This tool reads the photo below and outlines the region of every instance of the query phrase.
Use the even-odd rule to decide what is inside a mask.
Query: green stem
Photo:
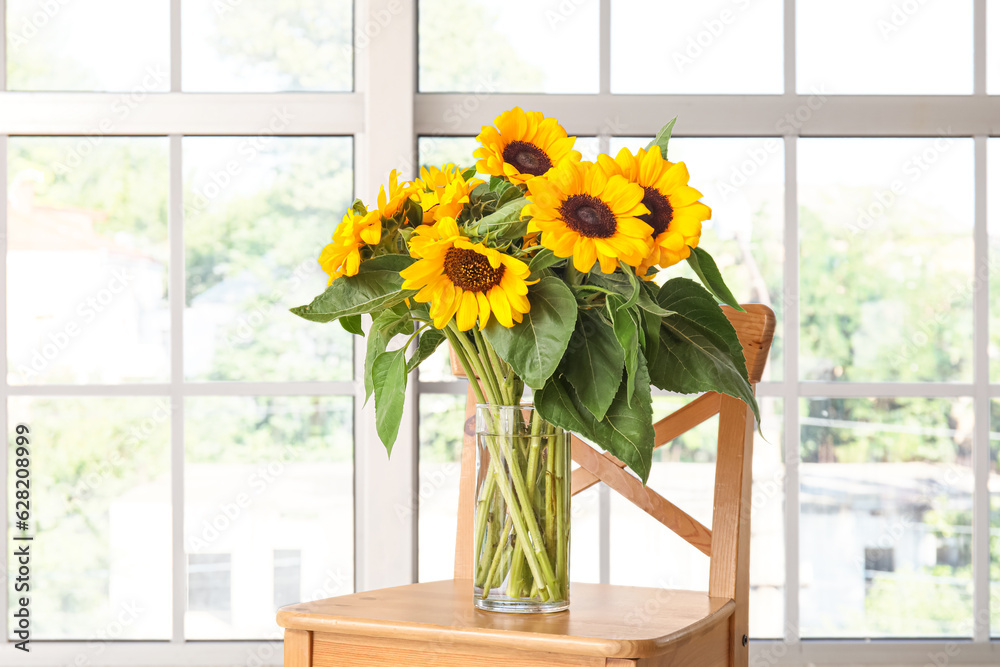
[[[515,534],[540,594],[551,600],[558,594],[559,586],[534,513],[521,468],[518,463],[512,438],[505,452],[498,445],[496,436],[486,436],[482,438],[490,454],[489,476],[493,477],[497,487],[506,504]],[[487,369],[473,344],[464,333],[458,330],[454,322],[449,322],[446,334],[467,374],[471,368],[470,382],[477,388],[476,376],[483,380],[483,389],[476,389],[477,397],[481,402],[500,405],[499,383],[492,368]],[[505,457],[510,475],[509,480],[503,464]],[[486,521],[477,517],[477,531],[479,521]],[[481,539],[476,546],[482,545]],[[491,560],[496,557],[494,551]],[[480,552],[480,557],[487,555]]]
[[[499,490],[503,496],[514,525],[515,534],[524,551],[528,566],[540,589],[545,588],[551,591],[555,584],[555,577],[551,564],[544,548],[537,522],[528,499],[522,473],[512,455],[512,451],[504,452],[498,447],[495,437],[483,437],[491,456],[491,472],[496,475]],[[508,478],[503,465],[504,458],[507,459],[511,479]]]
[[[555,437],[556,443],[556,500],[557,504],[556,539],[556,581],[562,584],[568,584],[567,567],[569,534],[568,495],[566,456],[567,440],[568,436],[564,431]]]
[[[541,436],[542,420],[537,410],[533,410],[530,438],[530,442],[527,469],[527,479],[529,486],[529,497],[533,500],[535,495],[538,465],[540,456],[542,435]]]
[[[406,343],[403,347],[404,349],[409,347],[412,342],[417,336],[420,332],[427,328],[431,323],[427,321],[426,323],[418,327],[416,331],[409,337]]]
[[[442,330],[459,360],[470,382],[479,403],[487,403],[486,397],[482,388],[476,380],[476,369],[468,358],[464,348],[461,344],[458,337],[449,327]]]
[[[488,572],[482,585],[483,591],[483,599],[487,597],[494,584],[494,580],[499,566],[507,549],[506,548],[512,524],[512,519],[508,515],[501,533],[501,540],[498,546],[504,545],[495,549],[490,563]]]
[[[507,388],[507,374],[505,371],[503,362],[501,361],[493,348],[477,329],[474,329],[474,335],[477,346],[480,350],[484,351],[488,360],[500,391],[501,397],[505,405],[516,405],[514,398],[509,391],[503,391]]]
[[[566,266],[566,280],[572,288],[581,285],[583,278],[583,274],[576,269],[571,257]]]
[[[548,443],[546,455],[546,466],[544,486],[545,492],[545,510],[544,514],[545,536],[545,544],[549,551],[550,557],[555,557],[555,532],[556,514],[555,479],[557,451],[556,452],[557,437],[551,437]]]
[[[493,373],[486,367],[480,354],[476,347],[469,339],[465,332],[459,331],[454,320],[447,325],[452,330],[453,334],[463,348],[467,357],[475,370],[475,375],[469,378],[471,382],[477,377],[483,382],[486,393],[490,403],[503,404],[499,389],[499,385]]]
[[[506,511],[501,498],[494,492],[492,496],[492,501],[489,513],[486,542],[483,546],[483,551],[479,560],[477,571],[477,580],[485,588],[489,589],[489,570],[492,558],[491,554],[495,554],[500,551],[499,547],[506,538],[505,531],[508,520]]]

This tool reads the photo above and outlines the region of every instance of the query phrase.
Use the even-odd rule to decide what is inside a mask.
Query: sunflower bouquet
[[[497,408],[479,415],[480,427],[494,434],[503,420],[499,406],[520,406],[526,386],[533,390],[533,417],[516,417],[518,434],[506,445],[485,443],[493,460],[503,461],[482,474],[476,529],[478,585],[489,591],[497,569],[507,571],[508,593],[552,599],[565,594],[559,571],[565,560],[565,543],[538,545],[547,533],[562,535],[566,531],[567,467],[552,464],[569,430],[611,452],[645,481],[651,469],[654,436],[650,386],[681,393],[718,391],[743,399],[757,412],[739,341],[719,303],[739,308],[710,255],[698,246],[702,224],[712,213],[690,181],[686,165],[666,158],[673,120],[643,149],[584,161],[558,120],[516,107],[501,114],[479,134],[474,167],[421,168],[419,179],[402,183],[394,170],[371,208],[357,199],[318,258],[330,281],[325,291],[310,303],[291,312],[316,322],[339,321],[346,330],[363,336],[362,315],[370,315],[364,381],[368,397],[374,396],[377,433],[390,451],[398,433],[407,375],[446,341],[470,378],[480,404]],[[663,280],[664,272],[685,259],[702,283],[679,277]],[[508,519],[496,522],[494,501],[504,503]],[[543,439],[554,449],[547,457],[532,449]],[[407,334],[404,346],[390,350],[390,340]]]

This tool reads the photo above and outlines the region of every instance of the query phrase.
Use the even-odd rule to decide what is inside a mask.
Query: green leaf
[[[667,147],[672,134],[672,130],[677,119],[676,115],[662,127],[658,132],[655,137],[646,147],[647,152],[651,150],[654,146],[659,148],[663,159],[667,161]]]
[[[631,400],[635,385],[635,375],[637,370],[639,349],[639,321],[640,315],[634,304],[630,304],[618,295],[607,295],[606,306],[612,323],[614,335],[624,352],[624,358],[627,402],[631,405]]]
[[[529,280],[535,280],[540,278],[539,273],[544,270],[564,260],[566,258],[560,258],[555,255],[551,249],[543,248],[529,260],[528,265],[530,273]]]
[[[464,180],[468,181],[476,175],[477,171],[476,167],[472,166],[462,171],[461,175]]]
[[[674,313],[666,309],[659,305],[657,298],[660,287],[654,283],[646,281],[641,281],[640,294],[637,302],[639,307],[648,313],[663,317]]]
[[[577,316],[577,306],[575,296],[561,279],[547,276],[529,288],[530,312],[524,315],[523,321],[508,329],[492,318],[483,333],[500,356],[528,386],[536,389],[541,387],[551,376],[561,361],[575,327]]]
[[[662,317],[647,310],[641,309],[641,299],[640,302],[640,312],[642,320],[644,342],[643,353],[650,367],[655,364],[659,349],[660,337],[660,329],[662,322]]]
[[[423,223],[423,209],[417,202],[411,199],[407,199],[403,206],[406,219],[411,228],[417,228]],[[402,232],[406,230],[399,230]]]
[[[651,467],[654,438],[650,385],[644,358],[640,355],[638,359],[635,384],[634,405],[629,407],[626,395],[627,389],[626,382],[622,382],[603,420],[596,420],[582,404],[569,380],[563,376],[554,377],[540,390],[534,393],[534,403],[543,418],[556,425],[574,432],[607,450],[620,459],[639,476],[643,483],[647,481]]]
[[[376,416],[376,430],[389,455],[397,436],[403,411],[407,378],[405,348],[381,353],[375,360],[372,371]]]
[[[741,345],[734,329],[712,296],[695,282],[682,278],[675,278],[664,285],[659,292],[659,303],[676,313],[662,319],[659,350],[654,363],[650,364],[649,371],[652,383],[659,388],[680,393],[699,393],[707,391],[717,391],[745,400],[759,420],[759,412],[748,377]]]
[[[376,257],[363,262],[356,276],[343,276],[337,279],[321,294],[308,305],[292,308],[291,312],[310,321],[329,322],[342,317],[372,312],[377,309],[396,305],[417,292],[410,290],[402,290],[403,279],[398,273],[416,261],[409,256],[394,254]]]
[[[364,332],[361,325],[361,314],[345,316],[339,319],[341,326],[350,333],[364,337]]]
[[[505,203],[494,212],[484,217],[477,222],[477,233],[481,235],[488,235],[508,239],[518,239],[526,233],[528,220],[521,220],[521,211],[528,202],[524,197],[519,196],[514,199]]]
[[[421,363],[432,354],[445,339],[445,336],[442,331],[434,328],[426,328],[419,336],[417,349],[407,363],[407,370],[412,371]]]
[[[470,196],[470,201],[474,202],[482,198],[485,193],[490,192],[490,187],[488,183],[480,183],[471,191]]]
[[[411,320],[408,313],[390,309],[382,312],[375,318],[369,331],[365,361],[365,375],[364,380],[366,392],[366,402],[371,397],[374,387],[372,375],[373,364],[378,356],[386,351],[389,343],[395,336],[412,330]]]
[[[560,371],[576,390],[579,400],[596,419],[602,419],[613,401],[622,377],[625,355],[612,329],[595,310],[579,310],[576,325],[568,346],[564,362],[560,367]]]
[[[514,187],[509,187],[501,193],[497,203],[497,209],[515,200],[523,197],[523,193],[520,188]]]
[[[360,198],[356,198],[351,207],[354,212],[360,215],[364,215],[368,213],[368,211],[365,205]]]
[[[708,252],[700,248],[692,248],[687,261],[706,288],[714,295],[717,300],[743,312],[742,308],[725,283],[721,274],[715,262]]]
[[[630,307],[641,295],[641,287],[639,283],[644,282],[637,279],[630,271],[626,273],[626,269],[617,270],[609,275],[601,272],[596,264],[588,275],[588,283],[605,289],[620,295],[628,301]]]
[[[510,187],[509,181],[499,176],[493,175],[489,181],[489,192],[495,192],[502,191]]]

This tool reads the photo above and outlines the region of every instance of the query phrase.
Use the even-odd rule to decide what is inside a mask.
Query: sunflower
[[[620,175],[609,176],[600,166],[591,162],[564,162],[546,177],[529,180],[527,197],[530,202],[523,210],[523,214],[532,216],[527,232],[542,232],[540,244],[551,249],[559,258],[572,256],[575,269],[587,273],[598,260],[603,272],[612,273],[621,261],[634,267],[650,254],[652,228],[638,217],[650,213],[642,203],[643,189]]]
[[[423,210],[423,223],[431,224],[446,217],[457,218],[465,204],[469,202],[469,198],[473,189],[484,182],[480,179],[464,180],[460,168],[450,162],[441,168],[431,167],[421,167],[420,173],[421,178],[416,181],[417,188],[413,196]]]
[[[518,106],[500,114],[494,121],[496,127],[484,126],[477,138],[482,147],[475,150],[474,156],[478,158],[477,170],[481,173],[504,177],[514,184],[522,184],[535,177],[543,175],[566,160],[578,161],[582,158],[578,151],[572,150],[576,137],[568,137],[566,132],[554,118],[546,118],[539,112],[531,111],[525,112]]]
[[[380,187],[377,201],[378,211],[385,220],[394,217],[399,211],[404,202],[421,188],[418,184],[406,181],[398,183],[398,171],[394,169],[390,172],[388,194],[384,185]]]
[[[353,210],[349,210],[334,232],[333,241],[324,248],[318,260],[322,268],[329,276],[328,284],[343,275],[352,276],[357,274],[361,261],[361,247],[365,244],[373,245],[379,243],[382,233],[381,217],[378,209],[362,215]]]
[[[598,156],[599,164],[608,174],[620,174],[632,183],[638,184],[643,190],[642,203],[650,212],[638,217],[653,228],[653,248],[637,269],[638,275],[645,275],[651,266],[658,265],[665,268],[673,265],[690,256],[690,248],[698,246],[703,222],[711,217],[711,208],[698,201],[703,194],[688,185],[689,173],[684,162],[673,163],[664,159],[659,149],[648,151],[641,149],[634,155],[624,147],[613,160],[607,155]]]
[[[413,298],[420,303],[431,302],[430,315],[436,328],[444,328],[456,314],[457,326],[462,332],[471,329],[478,319],[480,330],[486,326],[492,314],[501,325],[508,328],[521,320],[531,307],[526,296],[528,289],[526,279],[529,274],[528,266],[519,260],[462,236],[454,219],[445,217],[434,225],[425,225],[418,228],[410,241],[411,255],[419,260],[399,273],[404,279],[403,290],[420,290]]]

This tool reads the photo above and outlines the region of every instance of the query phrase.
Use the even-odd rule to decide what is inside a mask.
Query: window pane
[[[185,635],[189,639],[250,639],[274,637],[274,617],[280,598],[309,601],[353,592],[353,474],[352,399],[348,397],[204,397],[185,400],[185,548],[190,562],[199,568],[190,575]],[[289,585],[289,563],[279,555],[298,552],[299,586],[294,591]]]
[[[432,166],[439,167],[444,164],[453,163],[465,169],[476,166],[477,159],[472,155],[479,145],[473,136],[420,136],[418,140],[418,161],[420,166]],[[419,175],[419,170],[415,170],[414,177]],[[483,124],[488,124],[488,120],[483,118]]]
[[[350,91],[353,83],[353,20],[351,0],[286,0],[278,4],[267,0],[221,0],[214,2],[182,0],[182,23],[183,90],[188,91],[251,92],[293,91]],[[372,35],[365,31],[358,35],[358,49],[365,48]]]
[[[461,457],[466,401],[466,395],[429,394],[424,393],[419,396],[420,413],[419,432],[420,449],[419,453],[418,526],[419,570],[418,577],[421,582],[449,579],[454,577],[455,543],[461,467]]]
[[[185,374],[188,379],[256,381],[348,380],[352,378],[352,337],[338,325],[319,325],[288,314],[288,308],[309,303],[328,282],[316,259],[349,205],[352,191],[352,147],[350,138],[195,137],[184,139],[186,280],[185,343]]]
[[[842,0],[838,2],[800,1],[796,3],[797,91],[801,93],[868,94],[968,94],[973,92],[973,0],[953,0],[949,2],[899,2],[895,0]]]
[[[274,551],[274,604],[275,608],[297,603],[301,598],[302,560],[301,550],[295,549],[279,549]]]
[[[695,3],[678,0],[633,0],[612,3],[611,40],[611,85],[613,93],[711,93],[726,94],[781,93],[783,89],[783,10],[781,0],[713,0]]]
[[[424,92],[525,93],[597,93],[599,88],[599,49],[598,0],[508,0],[501,4],[486,0],[419,0],[419,90]]]
[[[784,148],[781,138],[718,138],[706,139],[677,137],[670,141],[670,159],[685,162],[691,175],[690,185],[704,193],[702,201],[713,209],[712,219],[704,223],[700,246],[712,255],[733,293],[740,302],[764,303],[775,311],[778,323],[768,363],[764,372],[764,380],[780,380],[782,376],[783,265],[784,185]],[[635,151],[646,146],[651,137],[612,137],[610,146],[613,157],[623,146]],[[699,281],[693,270],[684,262],[663,272],[658,282],[680,276]]]
[[[9,400],[10,443],[17,423],[29,426],[31,516],[28,533],[36,536],[31,545],[31,638],[37,640],[90,640],[98,638],[117,640],[166,640],[171,636],[171,520],[169,439],[171,406],[168,398],[15,398]],[[15,448],[10,447],[8,501],[13,512],[15,497]],[[9,594],[12,600],[24,595],[15,591],[14,561],[10,560]]]
[[[1000,293],[1000,139],[992,138],[987,140],[987,213],[989,240],[989,270],[990,318],[990,339],[989,352],[992,382],[1000,382],[1000,301],[997,297]],[[977,287],[981,279],[977,276]]]
[[[995,2],[987,3],[987,93],[992,94],[1000,94],[1000,6]]]
[[[972,381],[972,322],[974,185],[972,140],[941,137],[917,139],[804,139],[799,142],[801,377],[806,380],[847,381]]]
[[[570,504],[571,526],[570,555],[570,578],[571,582],[600,583],[600,541],[599,510],[601,501],[601,483],[595,485],[573,496]],[[571,467],[574,470],[580,467],[574,462]],[[602,502],[609,502],[606,497]]]
[[[801,403],[800,532],[800,606],[803,637],[967,637],[972,631],[971,529],[973,480],[971,465],[973,414],[971,399],[803,399]]]
[[[758,638],[783,638],[785,627],[785,534],[784,528],[785,484],[784,430],[783,425],[784,401],[780,399],[758,398],[764,437],[755,436],[752,475],[750,567],[750,604],[753,611],[749,622],[750,636]]]
[[[757,437],[755,441],[751,519],[751,606],[754,610],[751,631],[754,637],[782,637],[784,621],[784,504],[781,400],[761,398],[761,424],[766,438]],[[709,558],[617,493],[611,493],[611,584],[664,588],[704,590],[708,588]],[[714,417],[655,451],[649,485],[707,527],[711,528],[718,426],[718,417]],[[691,401],[689,397],[658,396],[654,398],[654,419],[660,419]]]
[[[227,622],[231,622],[232,584],[232,570],[231,555],[227,554],[188,554],[188,607],[189,611],[212,612],[224,617]]]
[[[140,95],[151,92],[170,90],[169,26],[169,0],[82,0],[75,2],[64,0],[7,0],[7,26],[8,88],[12,90],[127,91]]]
[[[16,137],[9,140],[9,194],[7,206],[8,336],[9,381],[14,384],[160,382],[169,380],[169,318],[167,310],[167,223],[168,159],[166,138]]]

